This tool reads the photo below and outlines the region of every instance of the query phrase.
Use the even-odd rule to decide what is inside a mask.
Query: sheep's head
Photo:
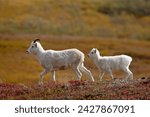
[[[31,54],[30,53],[36,54],[37,50],[39,49],[38,46],[40,39],[34,39],[36,40],[32,41],[28,49],[27,48],[27,53]]]
[[[89,52],[88,57],[91,59],[93,59],[99,56],[100,54],[97,48],[94,48]]]

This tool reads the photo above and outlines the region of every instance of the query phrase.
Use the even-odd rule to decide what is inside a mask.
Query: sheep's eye
[[[34,46],[31,47],[34,48]]]
[[[90,53],[93,54],[93,52]]]

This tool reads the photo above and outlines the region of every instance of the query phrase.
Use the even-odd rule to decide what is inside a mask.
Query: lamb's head
[[[89,53],[88,56],[90,59],[94,59],[98,57],[99,55],[100,57],[100,53],[97,48],[93,48]]]
[[[40,39],[34,39],[36,40],[32,41],[28,49],[27,48],[27,53],[31,54],[30,53],[36,54],[37,53],[39,49],[40,43],[39,44]]]

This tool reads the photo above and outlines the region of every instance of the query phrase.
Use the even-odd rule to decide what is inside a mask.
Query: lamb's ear
[[[40,39],[36,39],[32,42],[34,43],[38,41],[40,41]]]
[[[97,49],[95,47],[94,49],[94,53],[96,53]]]

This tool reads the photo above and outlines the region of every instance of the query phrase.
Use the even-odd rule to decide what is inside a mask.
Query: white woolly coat
[[[96,66],[101,70],[104,71],[110,71],[108,70],[116,71],[122,69],[126,66],[129,66],[132,60],[133,59],[129,56],[125,55],[119,55],[115,56],[108,56],[98,57],[98,61],[95,61]]]
[[[41,53],[39,52],[37,56],[39,57],[37,57],[41,65],[46,69],[51,71],[62,70],[67,68],[71,66],[73,66],[77,64],[81,61],[83,62],[84,60],[84,54],[80,51],[76,49],[66,49],[68,50],[57,51],[51,50],[47,50]]]

